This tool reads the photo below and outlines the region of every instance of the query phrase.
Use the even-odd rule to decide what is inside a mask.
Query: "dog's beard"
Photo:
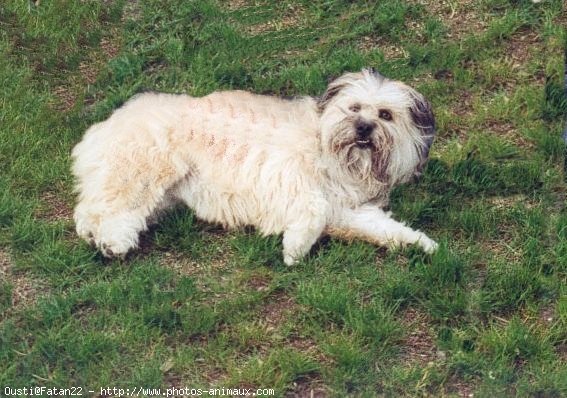
[[[393,143],[392,136],[386,131],[378,128],[371,136],[363,139],[359,138],[353,130],[353,124],[350,120],[345,119],[336,126],[335,133],[331,140],[330,145],[331,152],[337,159],[341,167],[354,179],[367,182],[373,184],[377,182],[388,185],[389,179],[388,166]]]

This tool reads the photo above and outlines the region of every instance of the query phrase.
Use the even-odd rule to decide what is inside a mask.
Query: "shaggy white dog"
[[[238,91],[215,92],[202,98],[179,95],[148,93],[135,96],[106,120],[91,127],[73,151],[73,172],[76,177],[79,200],[74,215],[78,234],[98,247],[105,256],[122,256],[138,245],[139,234],[158,211],[182,200],[200,219],[230,227],[253,225],[264,234],[283,233],[283,252],[285,264],[291,265],[304,256],[323,233],[350,238],[360,238],[382,245],[418,244],[427,252],[433,252],[438,245],[424,234],[394,220],[383,209],[393,186],[407,181],[419,174],[425,163],[434,134],[434,120],[429,103],[416,91],[399,82],[390,80],[370,69],[357,73],[348,73],[333,81],[321,98],[307,97],[289,100]]]

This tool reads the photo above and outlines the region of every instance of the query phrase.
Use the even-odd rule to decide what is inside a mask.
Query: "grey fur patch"
[[[418,94],[419,95],[414,95],[414,105],[410,108],[410,112],[413,122],[420,131],[422,136],[424,145],[421,147],[420,156],[420,162],[415,173],[421,173],[429,156],[429,152],[435,136],[435,120],[431,105],[424,97]]]
[[[316,99],[319,111],[323,111],[328,104],[346,85],[342,83],[338,83],[335,79],[335,81],[331,82],[328,87],[326,91],[324,92],[322,96]]]

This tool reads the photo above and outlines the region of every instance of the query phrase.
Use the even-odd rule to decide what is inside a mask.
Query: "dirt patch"
[[[120,51],[121,45],[120,39],[122,34],[118,28],[112,28],[107,36],[102,38],[99,44],[99,48],[94,50],[88,55],[87,59],[81,62],[79,66],[79,70],[82,83],[92,84],[96,83],[100,71],[103,70],[108,61],[116,57]]]
[[[496,120],[491,120],[487,121],[487,127],[490,131],[499,135],[499,136],[503,136],[513,134],[515,131],[514,125],[512,123],[506,122],[500,122]]]
[[[447,28],[447,38],[457,41],[470,34],[478,34],[486,30],[488,23],[483,17],[484,13],[479,11],[477,6],[473,0],[466,0],[458,2],[449,1],[421,0],[414,0],[412,3],[422,5],[429,15],[437,17]],[[361,51],[365,51],[380,50],[387,59],[405,59],[409,57],[409,53],[401,46],[393,44],[382,37],[376,36],[365,36],[361,38],[358,46]],[[425,27],[423,23],[418,21],[409,21],[407,29],[415,34],[415,40],[423,42],[424,38],[423,32]]]
[[[358,47],[361,51],[366,52],[374,51],[378,50],[382,52],[386,59],[405,59],[409,57],[409,53],[401,46],[393,44],[383,38],[379,36],[363,36],[358,43]]]
[[[9,275],[11,271],[12,265],[10,257],[8,253],[2,249],[0,249],[0,274],[3,278],[4,279]]]
[[[139,0],[130,0],[126,2],[124,7],[122,17],[122,21],[127,21],[129,20],[134,21],[138,21],[142,17],[143,13],[142,9],[139,3]]]
[[[181,253],[171,252],[163,252],[159,258],[159,264],[168,268],[174,271],[180,275],[193,275],[202,273],[206,269],[202,263],[196,261]]]
[[[222,385],[223,380],[225,380],[227,376],[227,374],[225,370],[220,368],[212,368],[207,370],[204,374],[204,378],[207,382],[209,386],[215,386]]]
[[[6,311],[2,315],[6,316],[9,313],[16,311],[24,307],[31,305],[36,302],[38,298],[46,294],[46,287],[42,282],[23,273],[14,272],[11,256],[7,250],[0,248],[0,280],[8,282],[12,286],[11,299],[12,306]]]
[[[109,60],[117,56],[121,47],[120,39],[121,35],[118,28],[112,28],[107,37],[102,38],[99,44],[99,48],[92,48],[89,53],[85,55],[85,59],[81,61],[78,67],[78,72],[71,72],[66,78],[66,83],[56,87],[51,91],[57,100],[53,106],[56,110],[63,112],[68,112],[73,108],[86,89],[85,86],[91,85],[95,84],[101,71],[104,69]]]
[[[72,220],[73,210],[68,203],[63,200],[53,192],[48,191],[41,194],[40,198],[43,206],[37,210],[36,217],[50,222],[63,221],[68,221]]]
[[[550,304],[545,306],[540,310],[539,317],[540,321],[545,325],[549,325],[552,324],[556,317],[556,314],[554,305]]]
[[[115,30],[113,36],[112,34],[112,38],[102,38],[100,44],[102,52],[106,59],[111,59],[117,56],[120,51],[121,46],[118,40],[114,39],[115,37],[119,37],[119,32]]]
[[[166,388],[170,388],[173,387],[178,388],[184,384],[184,381],[182,376],[174,372],[170,372],[169,370],[165,372],[164,377],[163,384]],[[166,368],[170,366],[168,363],[171,361],[169,360],[162,365],[162,369],[159,369],[163,371],[163,368]]]
[[[474,392],[475,390],[473,382],[466,382],[455,377],[453,377],[448,381],[446,385],[445,392],[452,395],[457,394],[455,395],[461,398],[470,398],[474,397]]]
[[[259,292],[268,290],[270,285],[271,280],[268,276],[260,275],[254,275],[246,281],[246,285],[250,288],[254,290]]]
[[[487,198],[486,201],[494,207],[498,209],[508,209],[520,204],[529,209],[534,208],[540,204],[528,199],[526,195],[522,194],[514,194],[516,195],[504,196],[496,196]]]
[[[280,19],[276,19],[269,21],[246,27],[245,32],[250,35],[254,36],[270,32],[278,32],[293,27],[299,27],[303,22],[303,18],[304,10],[298,5],[290,5],[286,11],[285,11]]]
[[[158,261],[159,265],[168,268],[181,276],[191,276],[200,292],[207,295],[209,303],[214,306],[226,300],[230,300],[234,299],[241,294],[232,284],[231,277],[223,275],[223,271],[229,269],[228,260],[230,256],[222,253],[204,262],[198,259],[191,258],[191,256],[187,254],[171,251],[158,253]],[[152,245],[150,248],[139,254],[143,256],[153,251],[155,254],[155,250]],[[216,279],[211,285],[210,278]]]
[[[278,292],[275,296],[271,298],[263,308],[258,312],[258,319],[266,325],[267,330],[273,330],[278,328],[287,318],[291,314],[295,312],[299,309],[299,306],[293,299],[283,292]]]
[[[222,3],[226,7],[230,10],[236,10],[250,5],[250,0],[230,0]]]
[[[400,362],[408,364],[426,364],[437,360],[441,360],[445,358],[444,352],[438,351],[428,323],[428,319],[426,315],[413,308],[407,308],[403,314],[402,319],[402,323],[408,332],[402,343]]]
[[[567,362],[567,344],[562,343],[555,347],[555,351],[560,359],[563,363]]]
[[[285,397],[290,398],[324,398],[330,396],[329,389],[325,385],[318,374],[310,374],[298,380],[294,381],[291,388],[286,392]]]
[[[447,37],[451,39],[458,40],[470,34],[479,34],[486,30],[489,22],[482,17],[487,14],[479,10],[479,7],[475,0],[451,1],[442,0],[438,1],[434,0],[415,0],[414,4],[420,4],[427,10],[428,14],[439,18],[448,29]]]
[[[466,116],[470,116],[474,114],[473,107],[473,95],[470,91],[463,90],[457,94],[457,98],[452,109],[455,114],[462,117]]]
[[[508,122],[495,120],[488,120],[486,123],[486,128],[487,132],[493,133],[495,135],[503,138],[513,143],[519,147],[522,148],[531,150],[535,149],[535,145],[533,141],[530,140],[523,136],[513,124]]]
[[[479,97],[468,91],[464,90],[459,92],[455,93],[453,104],[449,110],[454,116],[447,121],[447,125],[444,130],[446,134],[458,137],[462,143],[467,142],[471,119],[474,121],[478,112],[475,108],[478,107]],[[479,126],[474,128],[504,139],[516,145],[520,148],[532,150],[534,147],[534,143],[523,135],[514,124],[508,121],[491,118],[486,118]]]
[[[482,247],[483,252],[487,254],[491,253],[494,258],[498,258],[504,260],[509,263],[521,263],[524,256],[522,250],[514,247],[512,233],[508,231],[502,231],[502,232],[497,239],[491,239],[480,242],[480,247]],[[484,272],[482,282],[484,282],[486,276]]]
[[[513,62],[512,66],[514,69],[518,69],[524,66],[531,57],[533,49],[543,48],[544,45],[537,33],[530,31],[522,31],[515,34],[507,41],[505,49],[505,57],[509,59]]]
[[[298,314],[303,312],[301,305],[297,303],[294,299],[290,297],[284,292],[277,292],[273,297],[266,299],[269,301],[259,311],[257,317],[262,325],[264,326],[267,332],[273,332],[278,333],[278,331],[288,320],[292,320]],[[291,333],[283,340],[283,344],[287,347],[291,347],[302,353],[306,354],[320,362],[328,362],[328,358],[321,352],[316,342],[312,339],[295,330]]]
[[[322,352],[317,344],[314,340],[309,337],[297,334],[293,334],[285,340],[285,345],[288,347],[292,347],[299,352],[303,353],[316,360],[320,363],[324,363],[328,364],[332,362],[330,358]]]
[[[89,61],[82,61],[79,66],[79,70],[82,78],[86,83],[91,85],[95,83],[97,79],[99,68],[93,62]]]
[[[57,86],[52,91],[57,100],[57,104],[54,105],[54,108],[58,111],[66,112],[72,109],[75,105],[77,99],[77,95],[72,91],[70,87],[66,86]]]
[[[474,98],[473,94],[468,91],[465,90],[455,93],[453,102],[451,108],[447,112],[452,114],[452,117],[448,118],[446,128],[440,133],[447,137],[455,137],[459,139],[459,142],[463,143],[467,140],[469,131],[467,119],[474,116],[473,104]]]

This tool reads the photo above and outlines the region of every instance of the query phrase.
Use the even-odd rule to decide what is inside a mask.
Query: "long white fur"
[[[107,256],[121,256],[137,246],[139,234],[157,212],[179,201],[185,202],[202,219],[229,227],[253,225],[264,234],[283,233],[284,261],[291,265],[304,255],[325,230],[338,235],[353,234],[380,244],[394,245],[417,243],[430,253],[437,245],[420,231],[414,231],[392,219],[381,210],[393,185],[408,181],[419,161],[420,135],[408,112],[414,91],[398,82],[378,78],[368,70],[357,74],[348,74],[336,80],[345,87],[321,110],[316,100],[309,97],[287,100],[240,91],[216,92],[202,98],[179,95],[149,93],[138,95],[112,114],[110,118],[91,127],[73,150],[73,172],[77,181],[78,202],[74,216],[78,235],[93,243]],[[389,184],[374,178],[370,150],[351,147],[349,168],[340,160],[347,155],[334,152],[329,143],[353,140],[352,126],[344,120],[354,117],[348,109],[352,101],[362,104],[359,117],[374,121],[393,141],[388,166]],[[386,127],[378,117],[377,110],[385,107],[392,111],[395,120]]]

